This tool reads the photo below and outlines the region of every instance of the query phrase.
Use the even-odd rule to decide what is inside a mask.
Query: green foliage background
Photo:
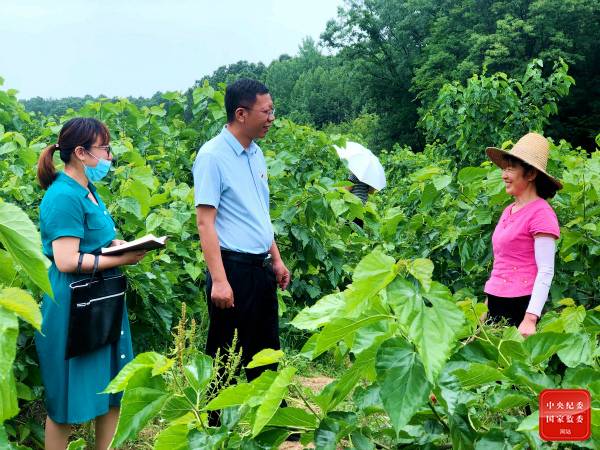
[[[535,60],[520,80],[501,73],[474,76],[464,84],[446,84],[420,121],[432,140],[420,154],[399,146],[380,154],[389,185],[365,205],[344,189],[347,171],[332,148],[346,139],[280,118],[262,145],[269,167],[273,222],[281,252],[293,275],[289,292],[281,295],[283,345],[289,356],[275,355],[282,365],[279,373],[269,372],[258,381],[210,391],[219,364],[201,354],[206,317],[202,287],[205,267],[197,238],[190,168],[198,146],[216,134],[224,122],[223,93],[206,83],[187,94],[168,92],[159,105],[138,107],[128,100],[91,102],[58,118],[29,115],[11,91],[0,91],[0,234],[14,235],[16,216],[27,222],[27,240],[40,243],[33,231],[42,192],[35,182],[36,161],[42,148],[55,141],[61,123],[76,115],[95,116],[108,124],[117,161],[110,179],[97,185],[124,238],[131,239],[150,232],[172,236],[167,247],[126,270],[131,284],[128,299],[136,351],[143,352],[111,385],[112,391],[126,390],[116,443],[125,443],[158,416],[167,421],[154,445],[159,449],[177,442],[180,447],[246,448],[251,443],[270,449],[295,429],[324,449],[349,440],[358,448],[370,448],[369,443],[487,448],[488,441],[517,448],[542,446],[536,431],[535,394],[545,387],[588,386],[595,400],[599,393],[592,379],[598,375],[600,316],[597,297],[600,290],[600,153],[576,149],[564,140],[551,142],[550,169],[565,185],[552,202],[562,226],[552,297],[537,335],[524,341],[513,328],[504,330],[480,324],[482,287],[491,269],[491,231],[508,200],[497,168],[482,158],[483,149],[491,144],[507,146],[527,129],[542,130],[573,83],[565,63],[559,60],[550,74],[543,76],[541,61]],[[35,446],[43,440],[33,414],[17,414],[17,397],[25,409],[43,394],[32,341],[32,326],[40,326],[32,301],[48,288],[43,264],[35,271],[19,248],[3,238],[0,273],[3,350],[9,352],[0,374],[11,391],[2,397],[4,427],[0,438]],[[293,386],[299,360],[318,360],[328,353],[346,372],[315,396]],[[232,415],[223,429],[206,428],[204,418],[208,410],[224,408]],[[195,322],[192,333],[179,324],[175,345],[172,336],[184,301]],[[279,408],[283,397],[301,399],[308,408]],[[29,252],[43,262],[38,245],[29,243]],[[23,300],[30,305],[27,313],[13,307]],[[27,321],[17,335],[16,314]],[[357,216],[366,222],[362,230],[351,222]],[[256,364],[273,362],[271,354]],[[597,403],[592,411],[597,425]]]
[[[348,1],[321,38],[337,54],[326,56],[315,42],[306,40],[295,58],[284,55],[268,66],[241,61],[221,69],[186,92],[157,93],[152,99],[30,100],[25,108],[12,90],[0,90],[0,354],[0,446],[40,448],[43,437],[37,412],[43,392],[31,336],[41,320],[35,302],[48,287],[36,226],[42,192],[34,180],[39,152],[55,140],[63,122],[76,115],[93,116],[109,124],[116,160],[114,172],[97,186],[126,240],[149,233],[171,235],[167,248],[128,268],[130,318],[138,357],[110,385],[111,392],[126,391],[115,443],[129,443],[144,427],[161,424],[153,448],[273,448],[294,430],[323,450],[346,444],[364,450],[375,446],[418,448],[544,448],[537,434],[537,393],[549,387],[587,387],[593,395],[593,439],[579,446],[598,449],[600,329],[600,163],[597,97],[598,50],[591,37],[599,16],[597,3],[587,0],[532,2]],[[273,222],[280,250],[293,275],[289,291],[279,295],[284,354],[267,353],[256,360],[256,365],[279,361],[281,369],[252,382],[218,388],[218,363],[201,354],[207,318],[203,288],[205,266],[197,237],[190,167],[200,145],[215,135],[224,124],[223,85],[242,75],[266,80],[283,115],[260,144],[268,160]],[[507,146],[531,129],[551,136],[549,171],[561,179],[565,188],[551,201],[562,226],[551,296],[537,334],[524,341],[514,329],[481,324],[483,285],[491,270],[491,233],[508,199],[498,169],[483,158],[486,145]],[[350,138],[374,145],[386,170],[388,185],[365,205],[344,189],[348,173],[332,148]],[[329,358],[342,374],[316,395],[298,387],[295,376],[304,367]],[[224,408],[225,422],[219,430],[206,427],[206,412]],[[282,397],[297,403],[280,408]],[[182,304],[187,304],[187,321],[181,318]],[[354,218],[364,219],[364,229],[353,224]],[[581,25],[573,28],[569,14]]]

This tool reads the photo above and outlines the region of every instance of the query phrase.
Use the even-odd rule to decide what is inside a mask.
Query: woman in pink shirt
[[[535,333],[536,325],[548,295],[554,272],[555,241],[560,237],[559,225],[555,212],[546,200],[553,197],[562,186],[558,180],[550,176],[546,171],[549,146],[548,142],[541,134],[529,133],[519,140],[509,152],[494,148],[487,148],[486,152],[490,159],[502,169],[502,177],[508,194],[514,197],[514,201],[503,211],[492,237],[494,260],[491,276],[484,287],[490,318],[495,321],[505,317],[510,325],[517,326],[519,331],[524,337]]]

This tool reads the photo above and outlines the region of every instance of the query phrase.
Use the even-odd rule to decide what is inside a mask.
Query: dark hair
[[[64,124],[60,131],[57,144],[53,144],[45,148],[40,155],[38,162],[38,179],[40,184],[43,189],[47,189],[56,178],[56,170],[53,161],[53,155],[56,150],[59,150],[60,158],[64,163],[68,163],[71,159],[72,154],[75,148],[79,146],[89,149],[95,142],[99,136],[102,141],[101,145],[107,145],[110,141],[110,134],[108,129],[105,124],[94,118],[87,118],[79,117],[71,119]]]
[[[534,167],[511,155],[503,155],[503,159],[507,166],[512,167],[519,166],[524,169],[524,174],[526,175],[538,171],[534,181],[536,190],[538,196],[544,199],[548,199],[554,197],[558,189],[558,188],[547,175],[543,173]]]
[[[262,83],[256,80],[244,78],[241,78],[227,86],[224,99],[228,123],[232,123],[235,118],[235,112],[238,108],[243,107],[249,108],[253,106],[256,101],[256,96],[259,95],[268,94],[269,92],[268,88]]]

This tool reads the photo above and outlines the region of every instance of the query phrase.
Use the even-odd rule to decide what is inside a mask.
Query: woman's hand
[[[136,264],[146,255],[147,251],[145,250],[138,250],[134,251],[125,252],[120,256],[121,260],[121,265],[132,265]]]
[[[126,244],[127,242],[128,241],[117,239],[114,240],[113,239],[109,247],[114,247],[120,245]]]
[[[538,318],[536,315],[530,313],[526,313],[523,320],[519,326],[518,330],[523,337],[526,337],[536,333],[536,325]]]

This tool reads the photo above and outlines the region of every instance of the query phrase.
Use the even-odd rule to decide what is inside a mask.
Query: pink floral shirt
[[[559,238],[560,234],[558,221],[555,213],[546,200],[540,198],[526,205],[515,213],[511,213],[514,203],[510,204],[503,212],[492,236],[492,240],[494,260],[492,273],[484,288],[485,293],[501,297],[519,297],[531,294],[537,273],[534,250],[534,234],[545,233]]]

